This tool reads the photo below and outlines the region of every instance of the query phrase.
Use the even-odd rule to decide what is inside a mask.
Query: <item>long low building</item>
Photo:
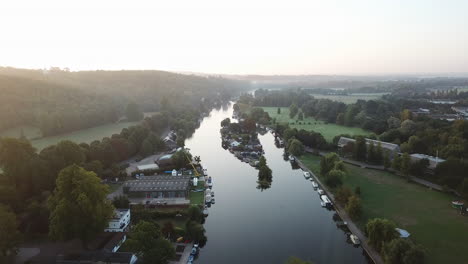
[[[371,144],[375,145],[373,146],[377,146],[380,144],[383,150],[388,152],[390,157],[391,158],[392,158],[400,152],[400,148],[399,145],[391,143],[375,140],[370,139],[367,138],[365,139],[367,147]],[[340,149],[344,147],[348,144],[355,144],[355,139],[344,137],[340,137],[340,138],[337,145]]]
[[[124,183],[123,190],[125,194],[126,194],[131,198],[183,198],[188,199],[190,186],[190,176],[148,176],[135,180],[131,180]]]
[[[445,160],[440,158],[427,155],[423,154],[411,154],[410,157],[412,162],[418,162],[422,160],[427,159],[429,162],[428,169],[434,170],[437,166],[440,163],[445,161]]]

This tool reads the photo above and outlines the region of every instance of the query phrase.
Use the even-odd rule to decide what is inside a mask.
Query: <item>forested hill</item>
[[[18,77],[6,76],[0,74],[0,131],[2,130],[24,125],[39,127],[44,135],[51,135],[97,125],[110,122],[117,120],[119,113],[117,105],[111,99],[104,96],[93,93],[84,92],[77,89],[63,86],[40,80],[35,80]]]
[[[0,67],[0,90],[2,94],[0,104],[0,131],[22,125],[30,125],[39,127],[45,135],[52,135],[106,123],[113,122],[123,115],[126,105],[130,102],[136,102],[142,111],[158,111],[162,104],[166,104],[179,107],[190,106],[209,107],[238,93],[249,88],[249,82],[215,77],[204,77],[171,73],[162,71],[91,71],[71,72],[59,69],[43,70],[29,70],[4,67]]]

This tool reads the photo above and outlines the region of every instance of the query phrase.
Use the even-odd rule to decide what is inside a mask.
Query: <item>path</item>
[[[378,252],[373,249],[367,242],[367,238],[361,231],[354,223],[343,208],[335,202],[334,196],[311,170],[308,169],[300,160],[296,158],[296,163],[300,166],[302,170],[307,171],[312,175],[319,185],[329,197],[333,201],[336,212],[341,217],[343,221],[347,222],[347,225],[351,232],[356,235],[360,239],[362,248],[364,249],[375,264],[382,264],[384,263],[381,257]]]

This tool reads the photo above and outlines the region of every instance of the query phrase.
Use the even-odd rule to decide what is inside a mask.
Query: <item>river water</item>
[[[293,169],[290,163],[283,158],[284,150],[275,146],[273,134],[258,135],[265,151],[266,160],[273,173],[273,181],[270,189],[261,191],[256,188],[258,171],[234,157],[230,152],[221,147],[220,122],[227,117],[231,117],[233,112],[232,104],[219,110],[214,110],[202,122],[191,138],[186,141],[186,147],[190,148],[192,154],[201,156],[201,160],[209,175],[213,177],[216,202],[210,209],[205,224],[207,243],[201,251],[196,263],[209,264],[253,263],[282,264],[292,255],[311,261],[315,264],[354,263],[368,263],[361,248],[354,248],[347,240],[347,235],[337,227],[333,219],[334,212],[321,207],[319,197],[309,181],[304,178],[301,170]]]

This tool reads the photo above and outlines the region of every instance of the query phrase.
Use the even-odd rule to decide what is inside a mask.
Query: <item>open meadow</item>
[[[63,140],[69,140],[73,141],[77,143],[90,143],[95,140],[100,140],[105,137],[109,137],[113,134],[120,133],[122,129],[138,124],[140,122],[122,122],[118,123],[113,123],[76,131],[55,136],[46,137],[37,139],[31,140],[32,145],[39,151],[43,149],[48,146],[55,144]]]
[[[357,135],[369,135],[371,132],[362,129],[357,127],[350,127],[329,123],[316,119],[312,117],[304,117],[304,120],[297,122],[297,115],[293,120],[289,116],[289,108],[285,107],[280,107],[281,111],[279,115],[277,112],[278,107],[261,107],[268,113],[271,118],[276,118],[276,122],[281,123],[288,123],[291,128],[304,129],[308,131],[312,131],[316,132],[321,133],[328,142],[332,142],[333,138],[338,135],[342,134]]]
[[[361,196],[363,208],[363,218],[357,223],[362,230],[368,219],[379,217],[393,220],[401,228],[408,230],[411,234],[411,239],[420,244],[427,250],[427,263],[468,263],[468,217],[461,216],[450,204],[455,198],[448,194],[435,191],[413,183],[409,183],[405,180],[391,173],[362,168],[346,164],[347,175],[342,183],[354,190],[358,185],[361,190]],[[320,157],[310,154],[306,154],[300,157],[301,161],[317,175],[319,175],[320,165]]]
[[[356,103],[357,100],[377,100],[381,98],[384,94],[385,95],[389,93],[353,93],[355,94],[343,95],[327,95],[315,94],[311,94],[314,98],[321,99],[329,99],[335,101],[342,102],[346,104],[349,104]]]

